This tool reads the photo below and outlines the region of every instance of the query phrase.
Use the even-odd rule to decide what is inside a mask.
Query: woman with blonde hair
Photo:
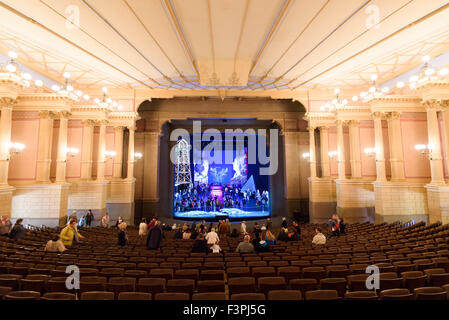
[[[127,245],[128,244],[128,240],[126,232],[127,224],[124,222],[123,222],[118,225],[118,245],[123,246]]]
[[[273,245],[276,244],[276,238],[270,230],[267,230],[265,236],[265,240],[269,245]]]

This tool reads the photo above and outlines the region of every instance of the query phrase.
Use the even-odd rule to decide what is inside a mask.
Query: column
[[[343,125],[343,121],[339,120],[338,119],[336,123],[337,129],[337,143],[338,163],[338,179],[346,179],[345,172],[345,155],[344,144]]]
[[[122,178],[122,173],[123,151],[123,132],[124,128],[122,126],[118,126],[114,128],[115,132],[115,154],[116,152],[113,162],[113,178]]]
[[[9,151],[9,145],[11,141],[12,115],[13,105],[15,100],[8,98],[1,98],[0,101],[1,105],[0,132],[0,185],[8,185],[8,175],[10,154]]]
[[[51,154],[53,131],[54,113],[49,111],[40,111],[39,116],[40,116],[39,129],[38,155],[37,166],[36,181],[42,183],[49,183],[50,181]]]
[[[97,154],[97,181],[103,181],[104,179],[105,166],[106,158],[105,160],[106,142],[106,127],[107,121],[103,120],[98,122],[99,128],[99,140]]]
[[[309,152],[310,172],[310,177],[312,178],[316,178],[316,159],[315,140],[315,128],[311,126],[309,126]]]
[[[59,130],[58,143],[56,171],[56,183],[64,183],[66,178],[67,149],[68,125],[68,119],[71,114],[65,110],[60,113],[60,119]]]
[[[130,126],[132,127],[128,127],[129,131],[129,135],[128,162],[128,166],[127,179],[134,179],[134,140],[135,126]]]
[[[387,180],[386,177],[385,163],[384,152],[383,140],[382,123],[382,112],[373,112],[374,128],[375,141],[376,157],[376,171],[377,179],[376,181],[380,182],[384,182]]]
[[[360,122],[352,119],[349,123],[349,130],[350,150],[350,154],[351,174],[352,178],[361,178],[361,168],[360,145],[360,139],[359,126]]]
[[[431,147],[432,152],[430,156],[431,178],[431,184],[436,185],[444,184],[443,165],[442,161],[440,141],[439,128],[437,116],[437,107],[439,107],[439,102],[435,101],[428,101],[425,103],[427,115],[428,139],[428,143]]]
[[[81,180],[90,180],[92,177],[92,164],[93,142],[93,134],[95,122],[92,120],[84,120],[83,123],[83,140],[82,149],[81,172]]]
[[[320,128],[319,126],[320,134],[320,145],[321,159],[322,177],[325,178],[330,177],[329,156],[329,148],[328,127],[326,126],[321,126]]]
[[[445,156],[444,160],[447,168],[449,169],[449,101],[445,101],[442,112],[443,123],[443,127],[442,129],[444,134],[445,152]]]
[[[400,112],[390,112],[386,114],[387,118],[388,126],[388,130],[390,149],[390,161],[391,167],[392,177],[391,181],[399,181],[405,179],[404,168],[403,150],[402,143],[402,136],[400,120]]]

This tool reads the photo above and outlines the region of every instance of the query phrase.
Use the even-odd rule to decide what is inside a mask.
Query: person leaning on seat
[[[118,245],[123,246],[127,245],[128,243],[127,231],[126,228],[127,228],[127,224],[124,222],[123,222],[118,225]]]
[[[79,239],[85,239],[85,237],[81,235],[78,231],[76,226],[77,220],[75,219],[71,219],[68,225],[62,229],[60,234],[60,238],[62,242],[65,246],[71,246],[74,241],[79,243]]]

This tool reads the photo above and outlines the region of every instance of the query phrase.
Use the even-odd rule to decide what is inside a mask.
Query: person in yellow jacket
[[[77,220],[75,219],[71,219],[69,224],[64,228],[61,230],[60,237],[61,240],[65,246],[71,246],[74,240],[76,241],[74,242],[79,242],[79,239],[84,239],[85,237],[81,235],[78,231],[76,226]]]

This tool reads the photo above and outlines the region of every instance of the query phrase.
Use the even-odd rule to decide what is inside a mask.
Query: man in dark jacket
[[[155,225],[149,230],[147,237],[147,248],[150,249],[155,249],[159,250],[160,249],[163,236],[163,232],[160,226],[160,221],[156,221]]]
[[[93,220],[94,220],[94,216],[93,215],[92,210],[89,210],[86,216],[86,226],[90,227]]]
[[[19,218],[16,222],[14,226],[11,230],[9,234],[9,237],[12,239],[17,240],[21,240],[25,238],[26,236],[26,230],[23,226],[22,223],[23,219]]]
[[[285,229],[288,227],[287,222],[285,217],[283,217],[282,220],[281,227]]]

